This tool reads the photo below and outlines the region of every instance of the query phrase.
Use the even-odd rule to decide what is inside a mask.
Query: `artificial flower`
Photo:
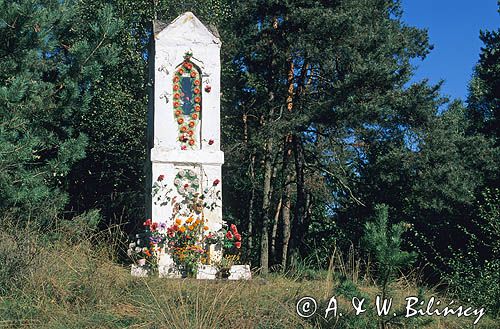
[[[165,176],[162,174],[163,175],[159,175],[157,179],[157,181],[163,181]]]

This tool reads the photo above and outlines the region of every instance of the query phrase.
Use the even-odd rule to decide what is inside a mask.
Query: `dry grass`
[[[113,253],[107,249],[92,247],[88,241],[74,245],[62,243],[38,249],[35,259],[19,274],[22,280],[17,280],[10,293],[0,297],[0,328],[162,328],[187,329],[204,328],[364,328],[344,322],[322,324],[320,320],[303,320],[295,314],[295,302],[303,296],[314,296],[321,306],[336,293],[339,273],[357,283],[361,293],[373,298],[378,290],[360,272],[361,267],[353,257],[344,262],[339,254],[333,253],[330,269],[320,280],[302,280],[299,275],[292,278],[280,274],[244,282],[205,281],[186,279],[135,278],[130,276],[128,267],[113,262]],[[402,277],[395,285],[394,296],[396,304],[403,302],[405,296],[418,294],[414,277]],[[427,328],[470,328],[470,320],[441,318],[433,321]],[[340,308],[349,307],[349,299],[340,297]],[[482,328],[496,328],[487,320],[482,320]],[[409,329],[419,326],[404,326]]]

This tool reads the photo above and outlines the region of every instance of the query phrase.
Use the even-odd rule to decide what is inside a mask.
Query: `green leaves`
[[[402,236],[407,227],[405,223],[399,223],[390,225],[388,222],[388,205],[375,205],[375,214],[372,222],[365,223],[365,231],[363,240],[369,250],[373,255],[377,265],[377,274],[376,278],[382,290],[386,290],[392,279],[398,275],[400,270],[410,266],[416,259],[416,254],[407,252],[401,250],[402,240]]]

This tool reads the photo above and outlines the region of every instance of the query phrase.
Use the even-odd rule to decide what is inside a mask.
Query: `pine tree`
[[[81,20],[81,12],[77,2],[49,0],[39,1],[20,0],[16,1],[0,1],[0,56],[1,60],[0,71],[0,209],[3,217],[33,224],[48,224],[59,215],[67,201],[67,184],[66,177],[73,163],[84,156],[87,137],[75,130],[74,123],[88,108],[93,90],[93,81],[99,79],[102,62],[113,62],[115,57],[107,39],[119,30],[120,24],[113,17],[108,7],[100,11],[90,24]],[[81,38],[81,29],[87,29],[87,38]]]

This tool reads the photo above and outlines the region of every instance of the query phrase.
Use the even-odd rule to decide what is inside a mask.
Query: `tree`
[[[18,0],[14,1],[0,1],[0,37],[2,41],[0,48],[0,116],[0,210],[4,216],[32,224],[48,224],[59,216],[67,201],[67,175],[76,161],[84,157],[87,137],[74,129],[75,120],[88,110],[92,98],[93,82],[99,78],[103,63],[113,63],[115,56],[108,38],[113,36],[121,26],[121,22],[113,17],[109,7],[105,7],[97,13],[92,24],[82,21],[81,8],[77,2],[49,0],[39,1]],[[80,29],[87,29],[87,39],[79,38]]]
[[[270,254],[273,237],[288,236],[284,230],[290,222],[291,228],[286,264],[308,253],[311,237],[309,231],[315,212],[321,216],[333,208],[336,213],[352,204],[364,204],[356,194],[356,186],[360,181],[358,166],[363,166],[371,142],[385,136],[403,137],[405,128],[422,126],[435,112],[435,90],[424,83],[405,88],[412,71],[409,59],[416,57],[425,57],[429,50],[426,32],[406,26],[401,20],[401,9],[399,1],[345,1],[341,2],[297,1],[290,3],[280,3],[273,1],[247,1],[236,3],[234,25],[227,27],[232,45],[226,64],[235,67],[228,92],[236,98],[225,104],[225,127],[230,127],[231,132],[244,138],[243,148],[229,147],[228,158],[238,162],[238,168],[253,168],[249,176],[232,174],[239,169],[229,163],[228,168],[229,186],[252,186],[245,198],[251,207],[244,216],[251,216],[252,227],[258,227],[261,271],[265,273],[272,263],[283,263],[280,256],[269,260]],[[283,210],[289,199],[292,212]],[[236,138],[233,145],[242,142]],[[281,227],[281,233],[273,233]]]

